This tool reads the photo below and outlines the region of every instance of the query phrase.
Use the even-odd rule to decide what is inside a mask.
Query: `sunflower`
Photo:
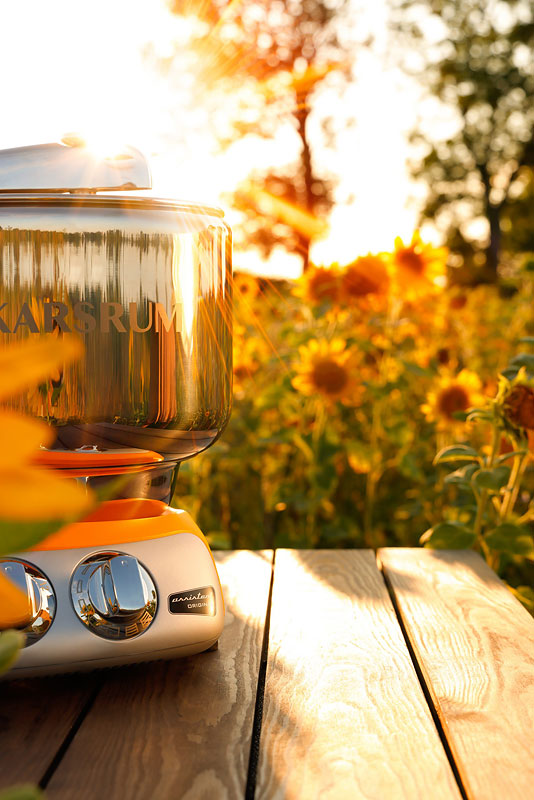
[[[56,527],[60,527],[61,521],[80,516],[94,505],[90,495],[75,482],[66,480],[53,471],[35,466],[33,460],[41,445],[49,446],[55,437],[52,428],[42,422],[28,418],[6,408],[0,408],[0,435],[2,443],[0,454],[0,527],[9,534],[9,541],[13,543],[19,530],[24,544],[25,529],[49,521]],[[4,404],[32,386],[44,380],[58,368],[80,356],[82,350],[80,342],[72,337],[47,336],[34,340],[28,339],[0,350],[0,402]],[[27,598],[4,574],[0,574],[0,629],[18,626],[27,622],[28,607]],[[4,542],[0,541],[0,555],[4,550]]]
[[[242,272],[235,272],[233,278],[233,285],[239,299],[251,300],[257,297],[260,291],[260,287],[257,278],[251,274]]]
[[[341,295],[348,300],[360,301],[387,294],[389,286],[389,277],[385,261],[381,255],[369,253],[360,257],[346,266],[341,276]]]
[[[458,374],[454,375],[447,372],[442,372],[434,387],[427,395],[427,402],[420,407],[428,421],[435,421],[440,429],[451,428],[459,422],[453,415],[457,412],[463,412],[484,402],[484,398],[482,394],[482,384],[477,374],[464,368]]]
[[[324,340],[313,340],[306,345],[299,348],[301,361],[296,367],[297,374],[292,381],[293,387],[303,394],[310,396],[320,394],[325,399],[332,402],[339,400],[348,404],[357,405],[360,400],[362,389],[355,379],[356,361],[354,354],[346,348],[346,343],[341,339],[336,339],[329,342]]]
[[[302,299],[307,303],[313,306],[319,305],[327,301],[331,303],[337,302],[339,295],[339,272],[336,264],[329,267],[324,267],[312,266],[298,279],[293,290],[294,294]]]
[[[506,424],[508,428],[522,429],[528,432],[534,431],[534,378],[529,377],[525,367],[521,367],[516,376],[511,381],[500,375],[496,401]]]
[[[397,237],[395,241],[395,249],[391,256],[390,262],[394,279],[402,293],[416,295],[434,288],[444,281],[449,250],[445,247],[435,248],[432,244],[423,242],[418,231],[415,231],[409,244],[404,244],[401,238]]]

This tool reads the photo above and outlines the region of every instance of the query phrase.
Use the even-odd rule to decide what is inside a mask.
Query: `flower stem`
[[[483,520],[488,498],[488,489],[482,489],[477,500],[477,512],[474,527],[474,532],[487,559],[485,543],[483,542],[482,533]],[[487,463],[487,468],[491,469],[494,463],[500,439],[500,432],[496,419],[493,423],[493,433],[491,450],[489,459]]]

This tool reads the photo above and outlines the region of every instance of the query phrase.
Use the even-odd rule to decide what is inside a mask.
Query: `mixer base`
[[[186,512],[166,507],[166,512],[151,519],[110,519],[77,523],[50,538],[33,550],[3,558],[10,570],[20,562],[47,580],[48,593],[53,595],[45,633],[29,635],[45,625],[28,627],[27,645],[6,677],[12,679],[36,675],[83,671],[153,660],[177,658],[216,650],[224,623],[224,603],[216,567],[206,539]],[[140,592],[142,606],[137,618],[131,601]],[[84,535],[84,546],[71,538]],[[71,548],[63,549],[69,536],[71,540]]]

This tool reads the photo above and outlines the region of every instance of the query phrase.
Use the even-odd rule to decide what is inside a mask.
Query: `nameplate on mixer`
[[[215,616],[216,610],[216,605],[215,592],[212,586],[207,586],[180,592],[170,595],[168,601],[170,614],[197,614]]]

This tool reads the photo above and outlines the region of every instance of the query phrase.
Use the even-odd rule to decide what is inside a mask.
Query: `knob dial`
[[[56,611],[56,599],[54,591],[47,577],[41,571],[31,564],[25,561],[17,559],[0,559],[0,571],[26,596],[26,605],[21,611],[19,628],[26,634],[25,646],[29,646],[39,640],[49,629],[54,619]]]
[[[143,633],[153,621],[157,608],[157,594],[152,578],[144,567],[132,556],[116,552],[97,553],[86,559],[76,567],[71,580],[71,597],[75,613],[84,624],[95,634],[107,639],[120,640],[131,638]]]

